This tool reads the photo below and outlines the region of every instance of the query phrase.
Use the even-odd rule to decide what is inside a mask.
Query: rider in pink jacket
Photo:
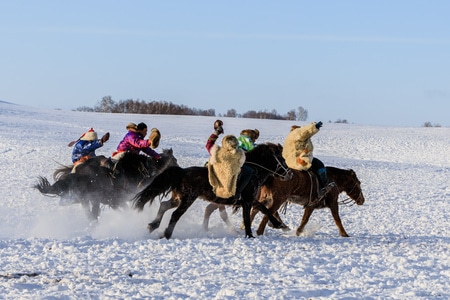
[[[160,155],[155,151],[151,147],[151,141],[144,139],[145,135],[144,131],[146,132],[147,128],[146,124],[142,123],[135,125],[133,122],[127,125],[128,132],[127,133],[119,144],[116,151],[113,153],[112,158],[117,160],[117,156],[127,151],[138,154],[142,151],[156,160],[160,160]]]

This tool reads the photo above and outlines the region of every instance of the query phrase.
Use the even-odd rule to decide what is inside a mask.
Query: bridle
[[[360,191],[354,201],[353,197],[352,199],[350,196],[340,201],[339,200],[339,204],[348,205],[353,206],[356,202],[356,200],[360,198],[362,195],[362,191],[360,188]],[[347,195],[351,194],[356,187],[357,186],[357,182],[356,179],[354,184],[348,193],[346,192]]]

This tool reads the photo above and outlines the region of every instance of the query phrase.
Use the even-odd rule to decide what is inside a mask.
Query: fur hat
[[[238,140],[237,139],[234,135],[226,135],[222,140],[222,148],[234,154],[238,148],[239,144]]]
[[[259,130],[257,129],[251,130],[253,129],[245,129],[241,131],[240,135],[244,135],[250,137],[254,143],[259,137]]]
[[[86,133],[84,133],[80,139],[81,140],[86,141],[90,141],[97,140],[98,138],[97,133],[92,129],[94,128],[90,128]]]
[[[136,131],[138,129],[136,124],[131,122],[126,126],[127,131],[128,130],[131,130]]]

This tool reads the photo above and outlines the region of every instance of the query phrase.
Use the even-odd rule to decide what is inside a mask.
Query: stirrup
[[[325,196],[329,192],[336,186],[334,182],[329,182],[331,183],[326,184],[324,187],[319,190],[319,198],[321,198]]]
[[[327,184],[327,185],[320,189],[318,194],[317,198],[309,202],[306,206],[313,206],[319,204],[320,202],[325,200],[325,198],[332,189],[336,186],[334,182],[331,182]]]

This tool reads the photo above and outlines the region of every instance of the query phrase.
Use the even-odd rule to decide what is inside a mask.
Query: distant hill
[[[0,99],[0,103],[11,104],[15,104],[10,102],[9,102],[1,100]]]

